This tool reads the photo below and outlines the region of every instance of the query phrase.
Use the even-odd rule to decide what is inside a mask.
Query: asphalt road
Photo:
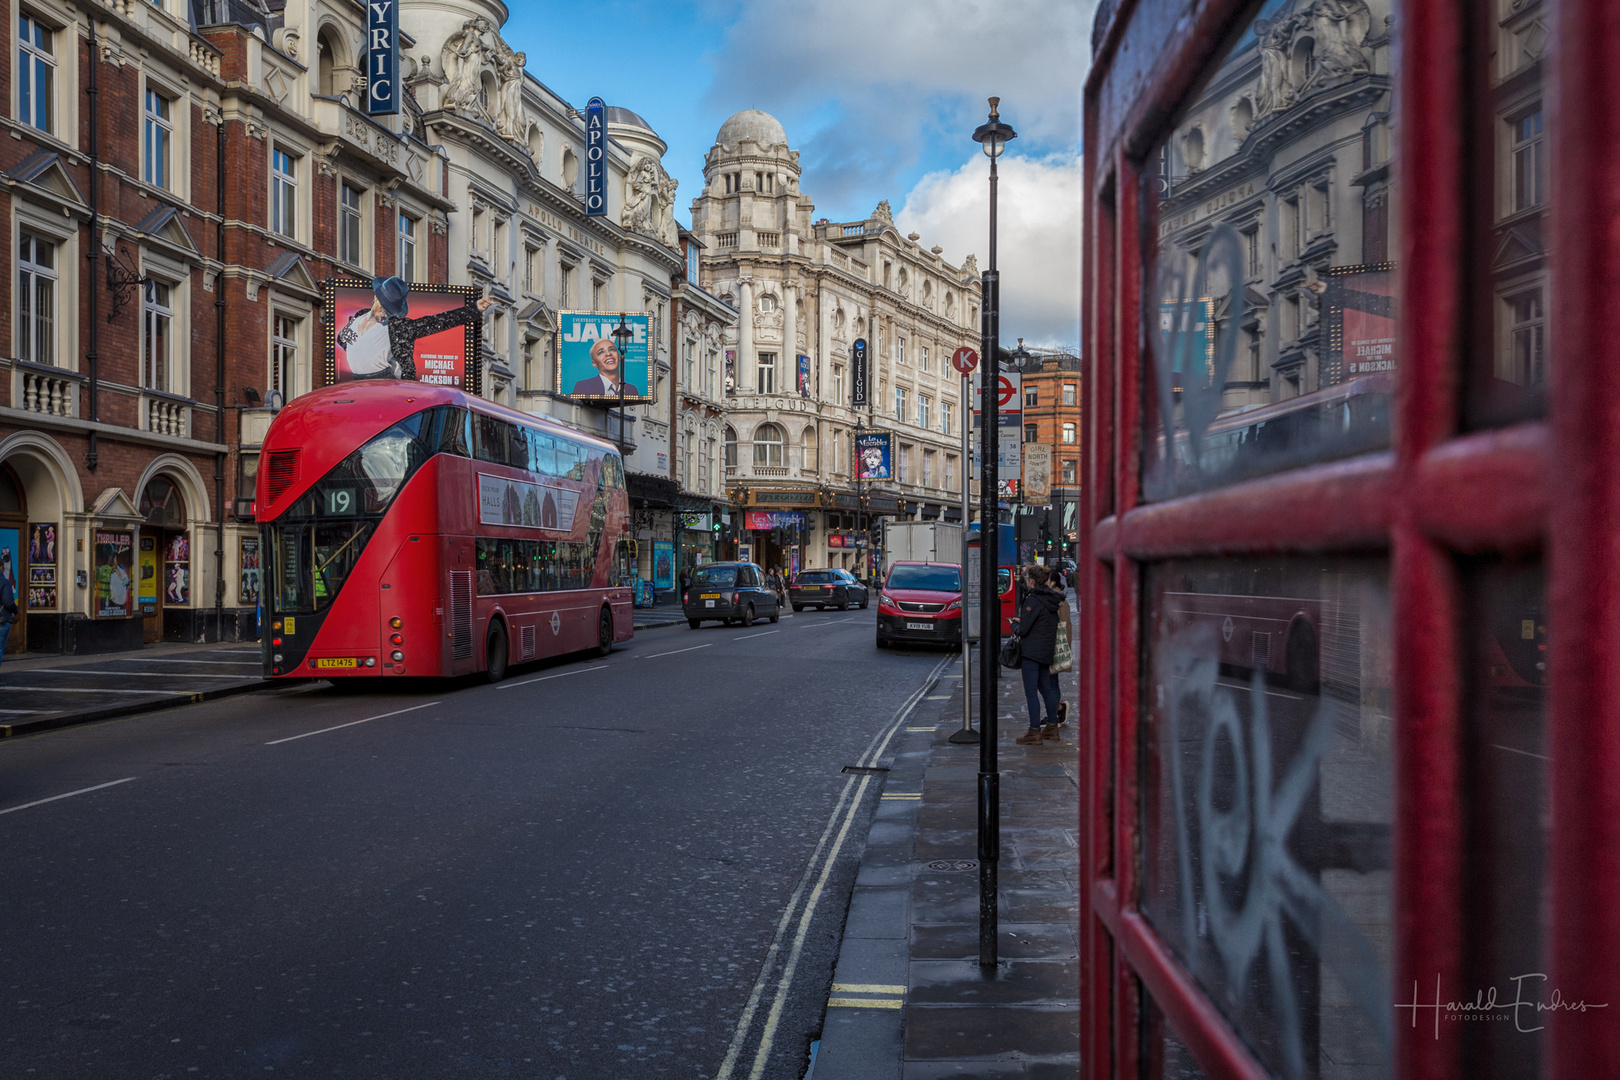
[[[635,1077],[800,1077],[823,1010],[856,864],[882,779],[840,770],[874,763],[944,654],[874,650],[873,612],[805,612],[769,626],[649,630],[605,659],[577,659],[518,669],[502,685],[428,685],[360,695],[316,687],[254,695],[14,740],[0,746],[0,1076],[81,1079],[246,1076],[630,1078]]]

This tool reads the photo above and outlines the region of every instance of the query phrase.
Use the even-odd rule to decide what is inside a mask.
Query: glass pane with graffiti
[[[1148,582],[1150,656],[1145,674],[1140,770],[1142,829],[1142,909],[1267,1068],[1283,1078],[1361,1079],[1391,1075],[1393,1016],[1390,993],[1392,764],[1391,749],[1391,616],[1386,564],[1379,559],[1282,559],[1179,562],[1150,567]]]
[[[1146,279],[1144,495],[1157,499],[1388,446],[1397,349],[1390,123],[1392,82],[1389,0],[1267,0],[1253,21],[1239,32],[1157,154],[1157,169],[1146,174],[1144,200],[1158,229],[1156,260]]]

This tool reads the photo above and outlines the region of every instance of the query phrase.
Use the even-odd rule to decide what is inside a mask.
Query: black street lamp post
[[[619,435],[618,444],[622,459],[624,452],[624,437],[625,419],[623,411],[624,405],[624,382],[628,348],[634,336],[634,330],[627,325],[625,313],[621,313],[620,324],[611,332],[619,357],[619,363],[617,377],[619,424]],[[649,379],[653,373],[649,363]]]
[[[982,354],[984,365],[981,412],[981,648],[980,696],[981,730],[978,784],[978,839],[980,898],[979,962],[983,967],[997,964],[999,825],[999,775],[997,762],[998,716],[998,659],[1000,636],[999,558],[998,437],[999,363],[999,275],[996,267],[997,191],[996,161],[1007,142],[1016,137],[1016,132],[998,117],[999,98],[991,96],[989,120],[975,130],[972,136],[990,159],[988,270],[982,275]]]

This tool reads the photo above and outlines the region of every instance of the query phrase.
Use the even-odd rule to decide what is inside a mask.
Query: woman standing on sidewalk
[[[1059,739],[1059,726],[1066,720],[1067,702],[1062,702],[1058,678],[1050,669],[1055,657],[1058,626],[1069,624],[1069,606],[1063,595],[1048,586],[1049,572],[1045,567],[1035,565],[1026,569],[1027,587],[1019,613],[1017,630],[1022,656],[1022,673],[1029,715],[1029,730],[1014,741],[1021,745],[1038,745],[1045,739]],[[1041,712],[1043,700],[1046,708],[1046,721],[1042,723]]]

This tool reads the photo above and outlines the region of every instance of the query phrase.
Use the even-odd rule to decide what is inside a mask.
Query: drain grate
[[[881,775],[886,774],[891,770],[887,767],[868,767],[862,766],[846,765],[840,771],[845,774],[862,775]]]
[[[976,869],[978,865],[976,861],[966,860],[938,860],[926,864],[929,870],[948,872],[963,872]]]

